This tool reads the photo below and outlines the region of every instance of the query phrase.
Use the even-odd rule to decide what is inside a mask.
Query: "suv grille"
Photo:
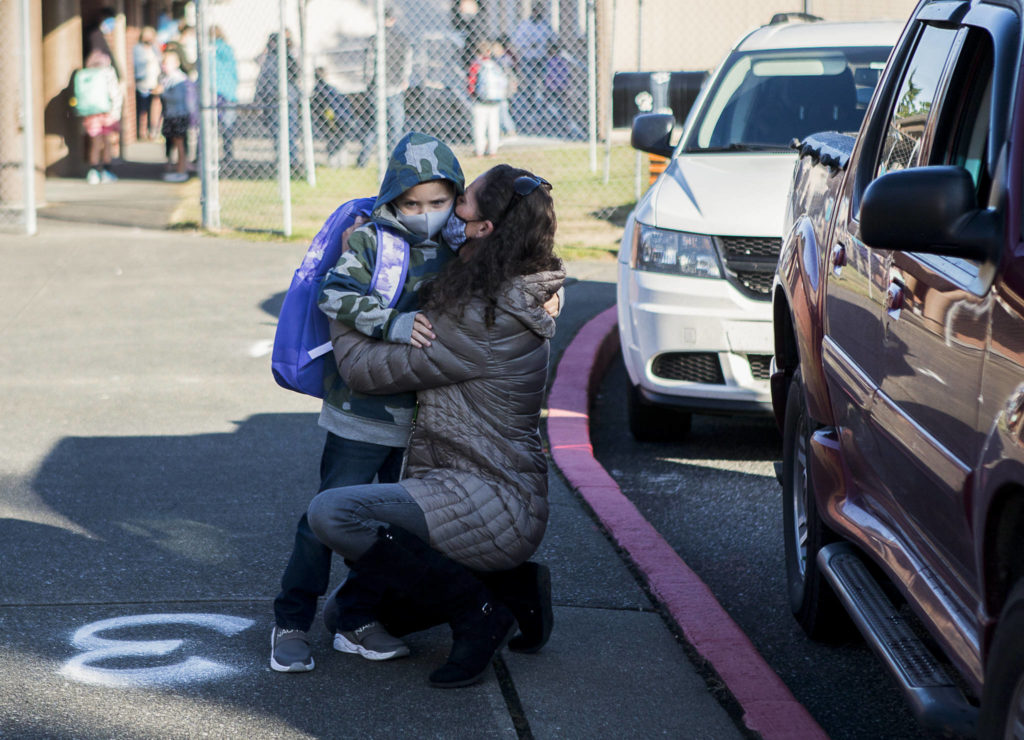
[[[769,300],[771,287],[783,239],[770,237],[734,237],[730,236],[717,239],[722,258],[726,268],[726,278],[743,293],[749,297],[759,300]]]
[[[666,353],[658,356],[654,361],[652,367],[652,372],[655,376],[666,379],[709,384],[724,384],[724,378],[719,361],[718,355],[714,353]]]
[[[781,239],[768,237],[720,237],[726,258],[738,257],[740,258],[753,256],[762,257],[771,257],[777,259],[781,248]]]
[[[770,370],[772,355],[760,354],[749,354],[747,357],[752,375],[755,380],[770,380]]]

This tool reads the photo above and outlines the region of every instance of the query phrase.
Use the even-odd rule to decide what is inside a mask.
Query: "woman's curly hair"
[[[543,183],[527,195],[520,195],[514,191],[514,181],[522,176],[536,177],[528,171],[501,163],[484,173],[477,197],[478,216],[494,223],[494,231],[485,237],[472,240],[461,248],[459,258],[449,261],[436,277],[421,288],[421,305],[428,311],[447,312],[460,317],[469,296],[479,296],[490,302],[486,314],[488,325],[492,323],[497,296],[505,284],[512,278],[561,268],[561,262],[554,254],[554,237],[557,223],[549,186]]]

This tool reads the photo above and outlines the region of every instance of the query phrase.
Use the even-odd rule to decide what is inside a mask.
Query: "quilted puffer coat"
[[[459,320],[447,315],[430,316],[436,338],[427,349],[378,341],[332,321],[332,337],[340,374],[354,390],[382,394],[417,389],[418,413],[408,447],[406,471],[401,483],[423,509],[433,547],[466,566],[478,570],[508,569],[528,560],[541,542],[548,518],[547,463],[539,432],[539,420],[548,369],[549,340],[556,326],[542,305],[561,285],[565,274],[559,270],[512,280],[498,298],[493,325],[485,326],[485,301],[472,298]]]

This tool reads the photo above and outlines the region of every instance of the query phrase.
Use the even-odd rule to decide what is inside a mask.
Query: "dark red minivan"
[[[773,289],[775,352],[772,380],[773,404],[784,433],[783,512],[790,602],[799,624],[813,637],[832,637],[852,620],[884,659],[922,722],[943,731],[997,738],[1024,738],[1024,225],[1024,89],[1021,3],[1015,0],[923,1],[916,8],[881,77],[857,137],[817,133],[802,142],[791,193],[784,244]]]

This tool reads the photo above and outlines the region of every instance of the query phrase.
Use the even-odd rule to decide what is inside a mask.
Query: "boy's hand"
[[[363,224],[367,223],[369,219],[361,215],[357,215],[354,220],[353,224],[342,233],[342,252],[348,251],[348,243],[350,235]]]
[[[560,308],[559,294],[556,292],[544,304],[543,307],[548,314],[553,318],[557,318]]]
[[[431,345],[431,340],[437,337],[432,331],[432,325],[423,313],[417,313],[414,318],[411,342],[412,346],[423,348]]]

